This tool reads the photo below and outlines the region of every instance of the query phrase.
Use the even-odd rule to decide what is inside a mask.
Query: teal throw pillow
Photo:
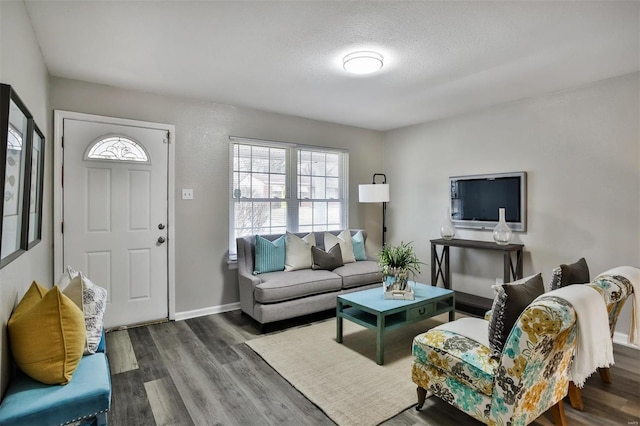
[[[272,241],[258,235],[255,236],[255,263],[254,274],[259,274],[268,272],[281,271],[285,269],[285,237],[284,235]]]
[[[360,261],[367,260],[365,249],[365,245],[364,238],[362,231],[358,231],[357,233],[352,236],[352,241],[353,249],[356,261]]]

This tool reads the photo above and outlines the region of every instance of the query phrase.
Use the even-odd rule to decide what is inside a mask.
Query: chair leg
[[[610,371],[608,367],[604,367],[606,368],[598,368],[598,371],[601,379],[603,383],[607,383],[608,384],[612,383],[611,375]]]
[[[419,386],[418,385],[417,390],[418,402],[416,406],[416,410],[420,410],[423,406],[426,399],[427,391],[423,388]]]
[[[554,422],[555,426],[566,426],[567,424],[562,399],[550,408],[550,409]]]
[[[569,383],[568,393],[570,404],[573,408],[582,411],[584,408],[583,402],[581,396],[581,390],[572,382]]]

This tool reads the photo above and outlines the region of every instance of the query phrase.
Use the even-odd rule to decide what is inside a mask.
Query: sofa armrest
[[[239,291],[241,310],[253,317],[253,306],[255,302],[254,295],[255,287],[262,281],[253,274],[254,265],[253,254],[253,249],[250,237],[240,237],[236,239],[237,251],[238,277]]]

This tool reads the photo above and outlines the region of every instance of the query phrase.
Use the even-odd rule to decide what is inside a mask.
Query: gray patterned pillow
[[[540,295],[544,294],[544,284],[540,273],[536,275],[524,278],[515,282],[493,286],[496,293],[493,303],[491,317],[488,328],[490,348],[493,357],[500,357],[504,346],[509,335],[518,318],[527,306]]]
[[[590,278],[589,269],[585,259],[581,258],[577,262],[568,265],[562,264],[554,269],[552,273],[552,277],[550,285],[550,290],[554,290],[560,288],[573,284],[581,284],[590,282]]]
[[[64,289],[63,293],[71,299],[84,313],[86,332],[86,342],[84,354],[91,354],[96,352],[102,336],[103,324],[103,319],[106,308],[107,298],[107,291],[103,288],[93,283],[81,273],[74,277]]]

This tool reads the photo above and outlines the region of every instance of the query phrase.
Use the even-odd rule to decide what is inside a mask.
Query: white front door
[[[84,272],[88,278],[108,290],[108,304],[105,316],[105,327],[109,328],[168,318],[168,252],[167,248],[168,188],[168,135],[166,130],[64,118],[63,126],[63,263]]]

